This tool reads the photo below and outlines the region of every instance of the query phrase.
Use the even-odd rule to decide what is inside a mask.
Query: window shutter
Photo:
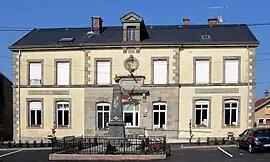
[[[57,85],[69,85],[70,79],[70,75],[69,62],[58,62],[57,65]]]
[[[29,105],[30,110],[41,110],[42,108],[41,102],[37,101],[38,102],[30,102]]]
[[[110,84],[110,78],[111,80],[110,75],[111,77],[110,72],[110,61],[98,61],[97,64],[97,84]]]
[[[167,61],[154,61],[154,69],[153,73],[154,71],[153,83],[156,84],[167,84],[167,74],[168,76],[167,72],[168,74],[167,69]]]
[[[42,74],[41,76],[42,68],[41,63],[30,63],[30,77],[29,75],[30,79],[30,85],[41,85]]]
[[[209,83],[209,60],[197,60],[196,63],[196,83],[205,84]]]
[[[238,77],[239,68],[238,65],[239,65],[238,62],[239,64],[238,60],[226,60],[225,63],[225,83],[237,83],[239,78]]]

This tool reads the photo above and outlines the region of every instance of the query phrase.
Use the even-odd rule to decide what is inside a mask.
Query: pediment
[[[143,18],[136,14],[137,13],[131,12],[127,14],[122,17],[121,20],[122,23],[127,22],[142,22],[143,20]]]

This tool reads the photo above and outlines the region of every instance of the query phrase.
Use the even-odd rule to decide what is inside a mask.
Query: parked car
[[[252,129],[247,129],[242,133],[241,133],[236,141],[237,143],[237,148],[242,149],[249,149],[247,150],[251,153],[255,152],[259,150],[270,149],[270,128],[250,128]]]

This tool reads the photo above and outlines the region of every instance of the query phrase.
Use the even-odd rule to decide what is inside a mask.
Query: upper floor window
[[[96,67],[97,68],[96,71],[96,83],[99,84],[110,84],[111,80],[111,62],[108,60],[99,60],[95,63],[97,64]]]
[[[29,84],[32,85],[41,85],[42,83],[42,63],[40,62],[30,62],[29,65]]]
[[[97,109],[97,128],[100,129],[108,128],[108,124],[110,120],[110,104],[108,103],[99,103],[96,105]]]
[[[224,117],[225,125],[228,126],[237,126],[239,121],[238,122],[239,108],[239,101],[237,100],[226,100],[224,103]]]
[[[210,60],[196,60],[195,66],[196,68],[195,75],[196,79],[196,83],[199,84],[207,84],[211,81],[209,81],[210,75]]]
[[[56,84],[59,85],[69,85],[70,83],[70,62],[68,61],[57,61],[56,63],[57,73]]]
[[[168,64],[167,60],[154,60],[153,63],[153,84],[167,84],[168,80]]]
[[[30,101],[29,104],[29,126],[32,127],[40,127],[42,124],[42,102],[40,101]]]
[[[126,102],[128,103],[123,103],[123,112],[124,122],[125,122],[127,127],[138,127],[140,122],[139,123],[140,119],[140,114],[139,116],[140,112],[139,103],[135,102]]]
[[[200,101],[196,101],[195,104],[195,122],[196,126],[206,126],[207,128],[209,121],[209,101],[201,100]]]
[[[153,127],[156,128],[161,128],[166,129],[167,119],[167,104],[163,102],[158,102],[153,104]]]
[[[230,60],[225,60],[225,83],[238,83],[239,81],[239,60],[235,59],[228,59]]]
[[[135,38],[136,34],[136,27],[132,26],[128,26],[130,27],[127,27],[128,35],[127,39],[128,38],[127,40],[129,41],[133,41],[137,38]]]
[[[57,126],[60,127],[66,127],[70,125],[70,103],[67,101],[59,101],[57,102],[56,103],[56,118]]]

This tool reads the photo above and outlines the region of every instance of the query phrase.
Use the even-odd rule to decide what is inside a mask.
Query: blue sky
[[[261,23],[270,22],[269,9],[270,2],[264,1],[260,2],[254,1],[247,2],[246,0],[190,0],[186,1],[178,0],[138,0],[134,1],[122,0],[100,0],[96,1],[88,0],[3,0],[0,6],[0,71],[12,80],[12,64],[11,53],[8,49],[8,46],[27,33],[25,32],[5,32],[1,31],[1,27],[7,26],[23,28],[48,27],[85,27],[91,25],[90,16],[101,16],[104,21],[104,25],[120,25],[120,17],[129,12],[134,11],[144,18],[146,24],[181,24],[183,18],[190,17],[192,24],[203,24],[207,23],[207,19],[217,16],[217,10],[207,9],[206,6],[228,6],[227,8],[220,11],[226,23]],[[266,88],[270,88],[270,76],[266,73],[270,59],[270,30],[270,25],[268,26],[262,26],[250,27],[257,38],[261,43],[257,51],[257,98],[263,97],[263,93]]]

